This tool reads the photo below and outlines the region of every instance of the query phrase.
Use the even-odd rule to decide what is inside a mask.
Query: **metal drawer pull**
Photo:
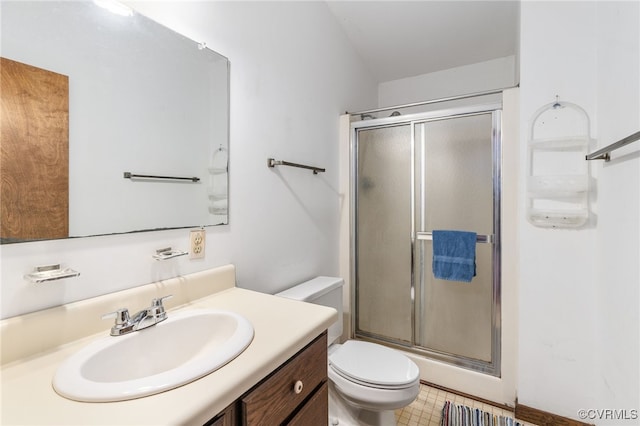
[[[294,391],[296,394],[300,394],[302,392],[303,388],[303,382],[300,380],[299,380],[295,382],[294,387]]]

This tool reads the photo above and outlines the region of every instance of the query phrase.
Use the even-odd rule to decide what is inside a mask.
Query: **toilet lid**
[[[348,340],[337,350],[329,355],[329,363],[335,371],[347,378],[351,378],[357,381],[379,386],[400,387],[415,382],[419,376],[419,370],[415,363],[403,354],[395,350],[376,344],[362,341]]]

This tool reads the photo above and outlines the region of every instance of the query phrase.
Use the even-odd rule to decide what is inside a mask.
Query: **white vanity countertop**
[[[246,317],[253,325],[255,332],[254,340],[243,353],[222,368],[200,379],[178,388],[159,394],[128,401],[103,403],[89,403],[72,401],[60,396],[54,391],[51,382],[57,368],[63,360],[97,337],[102,337],[104,333],[73,342],[50,351],[6,364],[1,371],[1,412],[0,423],[4,425],[139,425],[188,424],[201,425],[216,415],[331,325],[337,318],[337,312],[330,308],[299,302],[239,288],[231,288],[179,307],[183,309],[209,308],[233,311]]]

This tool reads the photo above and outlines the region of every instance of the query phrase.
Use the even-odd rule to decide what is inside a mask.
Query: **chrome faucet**
[[[101,319],[115,318],[115,323],[110,332],[111,336],[119,336],[147,328],[167,319],[167,314],[163,305],[163,301],[173,297],[169,295],[159,298],[152,299],[151,306],[138,312],[131,317],[127,308],[121,308],[113,312],[103,315]]]

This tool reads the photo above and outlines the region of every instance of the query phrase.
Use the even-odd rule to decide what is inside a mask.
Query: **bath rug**
[[[442,413],[441,426],[524,426],[510,417],[495,415],[476,408],[472,408],[464,405],[457,405],[447,400],[443,406]]]

